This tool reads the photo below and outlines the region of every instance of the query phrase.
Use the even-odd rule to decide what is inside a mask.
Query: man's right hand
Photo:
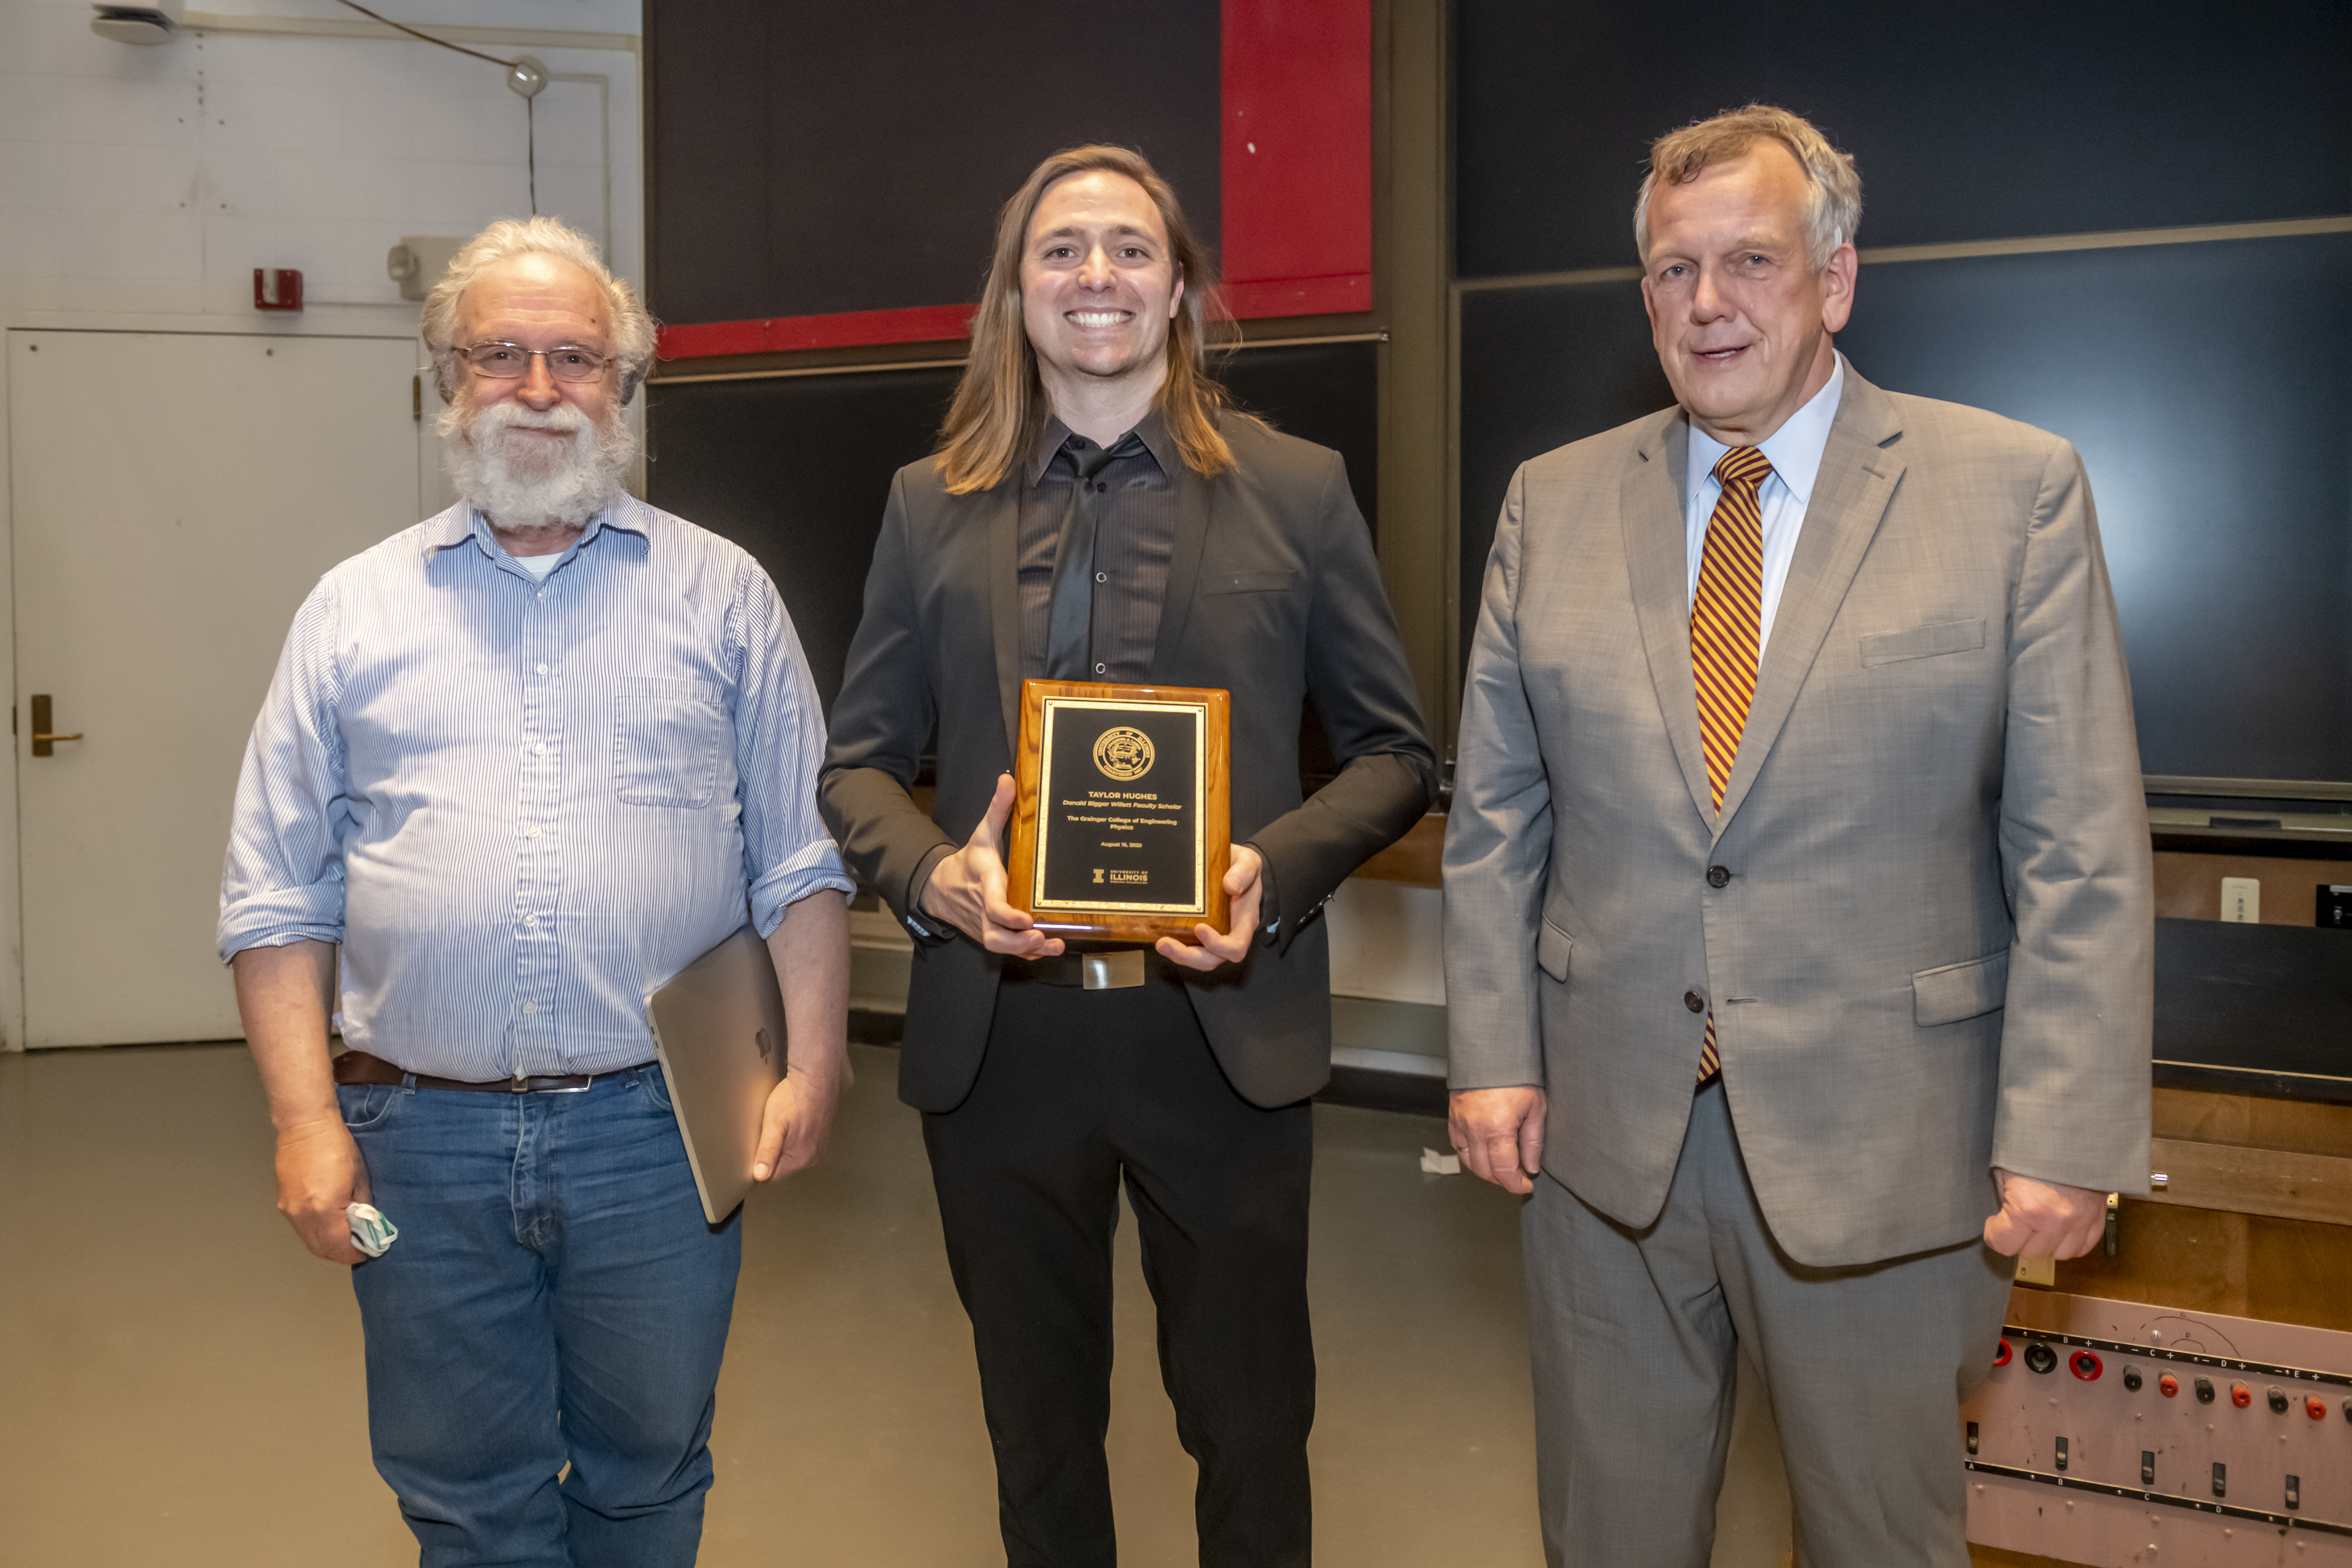
[[[1547,1109],[1546,1091],[1537,1087],[1508,1087],[1454,1092],[1449,1100],[1449,1132],[1454,1148],[1475,1175],[1514,1193],[1526,1194],[1533,1190],[1533,1175],[1540,1167]]]
[[[1002,774],[990,806],[963,847],[936,863],[919,900],[921,913],[956,927],[990,952],[1028,959],[1055,956],[1065,951],[1063,942],[1034,931],[1031,918],[1007,902],[1003,847],[1015,792],[1012,775]]]
[[[354,1266],[368,1259],[351,1239],[347,1205],[368,1201],[369,1190],[364,1163],[354,1142],[340,1117],[288,1127],[278,1137],[276,1157],[278,1206],[313,1255],[331,1262]]]

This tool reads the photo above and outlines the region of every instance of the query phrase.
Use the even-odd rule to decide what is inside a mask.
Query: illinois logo
[[[1117,781],[1130,782],[1148,774],[1156,758],[1151,740],[1140,731],[1127,727],[1113,727],[1098,736],[1093,750],[1094,760],[1101,773]]]

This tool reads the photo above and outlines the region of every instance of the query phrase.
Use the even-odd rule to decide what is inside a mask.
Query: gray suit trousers
[[[1539,1506],[1550,1568],[1706,1568],[1731,1429],[1737,1363],[1743,1345],[1761,1373],[1785,1451],[1800,1568],[1967,1568],[1966,1492],[1957,1404],[1990,1373],[2011,1288],[2011,1264],[1977,1242],[1853,1268],[1799,1265],[1774,1243],[1749,1181],[1720,1083],[1698,1094],[1663,1212],[1641,1230],[1611,1220],[1545,1174],[1522,1215],[1536,1387]]]

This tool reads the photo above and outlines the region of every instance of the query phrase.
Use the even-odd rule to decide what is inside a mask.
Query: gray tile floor
[[[0,1055],[0,1567],[391,1565],[414,1561],[414,1546],[367,1458],[357,1312],[341,1271],[307,1258],[273,1210],[269,1133],[253,1072],[240,1046]],[[1001,1564],[969,1334],[944,1265],[916,1115],[894,1100],[895,1051],[855,1047],[859,1081],[823,1166],[750,1204],[744,1273],[720,1394],[704,1563],[717,1568]],[[1321,1384],[1315,1446],[1318,1563],[1349,1566],[1539,1563],[1514,1200],[1468,1178],[1423,1176],[1420,1149],[1444,1144],[1437,1120],[1318,1106],[1312,1276]],[[1123,1558],[1130,1568],[1192,1563],[1191,1474],[1156,1374],[1150,1314],[1127,1226],[1118,1276],[1118,1356],[1110,1448]],[[1721,1568],[1784,1563],[1788,1522],[1770,1431],[1748,1401],[1719,1519]]]

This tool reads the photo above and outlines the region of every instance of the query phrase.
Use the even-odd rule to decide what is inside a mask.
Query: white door
[[[26,1036],[30,1047],[236,1038],[241,1033],[229,979],[214,953],[219,877],[241,754],[293,613],[324,570],[419,518],[420,426],[411,413],[415,352],[408,340],[18,330],[7,333]],[[79,735],[34,755],[34,697],[47,697],[51,733]]]

